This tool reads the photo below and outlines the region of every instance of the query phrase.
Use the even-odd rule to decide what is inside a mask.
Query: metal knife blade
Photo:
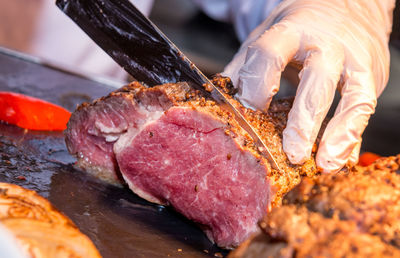
[[[153,86],[166,83],[175,83],[181,81],[186,81],[194,88],[202,93],[204,97],[213,99],[225,109],[234,115],[240,126],[250,134],[259,150],[267,159],[275,169],[280,170],[269,149],[252,126],[245,118],[240,111],[236,109],[222,93],[159,29],[127,0],[57,0],[56,5],[76,23],[107,53],[131,75],[137,80],[145,83],[149,86]],[[205,90],[204,83],[212,86],[212,92]]]

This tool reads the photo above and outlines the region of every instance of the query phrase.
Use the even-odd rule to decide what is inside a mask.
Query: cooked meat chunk
[[[230,113],[223,109],[213,101],[202,97],[185,83],[167,84],[149,88],[135,82],[90,104],[83,104],[73,113],[66,132],[66,141],[69,151],[78,157],[78,167],[112,183],[125,182],[133,192],[149,201],[166,205],[171,205],[179,212],[200,225],[211,240],[224,247],[235,247],[257,230],[257,223],[273,205],[280,203],[283,194],[300,182],[301,175],[307,171],[311,174],[315,173],[315,164],[311,158],[304,166],[292,166],[282,150],[281,135],[291,105],[291,101],[282,101],[273,103],[269,114],[253,111],[242,106],[227,94],[233,91],[228,79],[218,78],[214,82],[230,97],[232,102],[240,108],[267,143],[283,172],[272,169],[268,161],[261,156],[251,137],[239,126]]]
[[[400,175],[399,171],[400,159],[400,155],[381,159],[367,167],[356,166],[350,172],[343,172],[337,175],[324,175],[317,177],[313,180],[306,179],[298,186],[286,197],[285,202],[304,205],[310,210],[320,213],[327,217],[338,217],[343,220],[353,220],[362,230],[374,235],[378,236],[385,242],[400,248]]]
[[[35,192],[13,184],[4,183],[0,183],[0,223],[8,229],[13,234],[26,257],[78,257],[97,258],[101,257],[99,252],[91,241],[87,236],[80,232],[73,222],[54,208],[47,200],[40,196]],[[4,257],[4,252],[1,256]]]
[[[400,155],[393,157],[384,158],[367,167],[356,166],[350,170],[342,171],[334,176],[327,174],[316,176],[312,179],[306,178],[285,197],[283,206],[276,208],[264,218],[260,225],[263,232],[249,240],[230,256],[234,257],[249,257],[263,249],[274,250],[272,257],[390,257],[396,257],[400,255],[400,175],[399,171],[400,161]]]
[[[253,237],[228,256],[231,257],[339,257],[396,257],[400,255],[400,250],[382,241],[379,237],[368,233],[359,228],[355,222],[350,220],[341,220],[337,217],[327,218],[321,214],[316,212],[312,212],[303,206],[286,205],[282,207],[274,209],[260,224],[262,231],[259,235]]]

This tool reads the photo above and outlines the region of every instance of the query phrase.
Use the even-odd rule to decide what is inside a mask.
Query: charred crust
[[[270,237],[263,244],[270,245],[276,241],[284,241],[294,248],[302,252],[304,257],[311,256],[316,246],[323,248],[324,256],[328,255],[338,256],[337,244],[347,247],[340,257],[346,256],[350,253],[357,253],[356,257],[382,257],[382,249],[387,257],[396,257],[400,255],[400,228],[397,221],[400,215],[400,210],[398,206],[400,199],[400,194],[398,190],[400,183],[399,169],[400,165],[400,154],[398,155],[379,159],[369,166],[365,167],[360,166],[346,167],[336,174],[322,174],[318,176],[303,178],[301,183],[286,195],[282,206],[272,210],[259,224],[263,233]],[[369,255],[362,255],[366,238],[371,244],[366,250]],[[337,235],[336,244],[330,245]]]

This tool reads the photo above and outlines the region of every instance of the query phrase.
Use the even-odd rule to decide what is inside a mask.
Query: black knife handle
[[[105,51],[131,75],[137,80],[143,82],[149,86],[159,85],[165,83],[173,83],[181,81],[186,81],[197,86],[201,90],[203,90],[201,85],[205,83],[204,79],[198,72],[191,69],[192,65],[190,61],[155,26],[134,6],[127,0],[57,0],[56,5],[76,23]]]

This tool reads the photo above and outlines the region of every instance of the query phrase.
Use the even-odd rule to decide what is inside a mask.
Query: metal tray
[[[0,181],[13,183],[35,191],[47,199],[57,208],[74,221],[81,231],[90,237],[99,250],[103,257],[197,257],[226,255],[226,251],[220,249],[211,243],[197,226],[169,208],[152,204],[135,195],[128,188],[118,188],[105,184],[86,174],[73,168],[74,158],[67,152],[62,132],[29,131],[0,122]],[[40,98],[62,106],[73,112],[77,104],[103,96],[115,89],[109,81],[93,78],[69,71],[7,49],[0,48],[0,90],[17,92]]]

